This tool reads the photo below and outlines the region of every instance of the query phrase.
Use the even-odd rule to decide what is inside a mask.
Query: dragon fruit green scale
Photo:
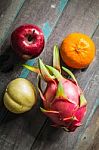
[[[61,68],[72,77],[70,78],[72,79],[68,79],[62,76],[61,71],[60,63],[59,52],[58,48],[55,44],[53,54],[53,67],[51,66],[45,65],[39,58],[39,74],[37,71],[38,75],[38,89],[39,91],[43,102],[44,108],[40,108],[43,113],[52,120],[54,128],[55,127],[60,127],[64,129],[65,129],[65,131],[71,132],[75,131],[75,129],[81,125],[82,120],[85,115],[87,102],[80,87],[79,86],[76,79],[72,72],[68,69],[64,67]],[[42,92],[41,85],[40,86],[41,78],[43,78],[47,84],[47,86],[44,92]],[[33,70],[34,67],[27,66],[25,65],[26,68],[36,72],[34,68]]]

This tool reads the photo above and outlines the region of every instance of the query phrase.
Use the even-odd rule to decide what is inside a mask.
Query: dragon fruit
[[[69,79],[62,76],[61,71],[60,63],[59,52],[58,48],[55,44],[53,52],[53,67],[48,65],[46,65],[41,61],[43,60],[39,59],[38,68],[29,66],[28,65],[24,65],[26,68],[37,73],[38,73],[38,89],[43,102],[44,108],[40,108],[43,113],[52,120],[54,128],[55,127],[60,127],[64,129],[69,132],[74,132],[77,127],[81,126],[81,122],[86,112],[86,108],[87,102],[80,87],[79,87],[76,79],[72,72],[68,69],[64,67],[62,67],[63,70],[67,73],[68,73],[71,78]],[[43,92],[41,88],[41,79],[43,79],[47,84],[45,91]]]

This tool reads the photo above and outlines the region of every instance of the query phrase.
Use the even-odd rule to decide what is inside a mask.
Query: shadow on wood
[[[33,149],[37,149],[38,147],[38,150],[41,146],[43,149],[47,149],[48,146],[50,150],[51,148],[52,150],[52,147],[55,143],[56,147],[58,142],[59,142],[59,139],[62,143],[61,139],[62,141],[61,137],[65,131],[64,130],[60,128],[56,128],[51,126],[52,124],[53,123],[49,120],[47,120],[41,131],[37,137],[37,138],[34,143],[32,147],[31,146],[31,150]],[[69,134],[67,133],[66,133],[67,135]],[[45,145],[44,147],[42,146]]]
[[[79,69],[75,69],[68,66],[62,61],[62,57],[60,60],[61,66],[63,66],[67,68],[72,71],[72,72],[75,76],[75,73],[77,77],[77,74],[81,74],[79,73],[84,72],[88,69],[89,66],[85,68]],[[62,75],[69,78],[68,74],[65,74],[67,73],[62,70]]]
[[[6,73],[13,70],[15,66],[19,65],[19,66],[24,63],[26,62],[24,60],[20,60],[17,56],[12,49],[11,45],[10,47],[9,45],[5,50],[3,54],[1,54],[0,59],[0,71]]]

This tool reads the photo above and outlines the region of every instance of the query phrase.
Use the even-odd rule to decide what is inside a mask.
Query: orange
[[[60,52],[62,59],[66,65],[68,65],[70,67],[79,69],[87,67],[92,61],[95,55],[95,51],[96,51],[94,42],[92,40],[90,37],[84,34],[80,33],[72,33],[68,35],[63,41],[60,48]]]

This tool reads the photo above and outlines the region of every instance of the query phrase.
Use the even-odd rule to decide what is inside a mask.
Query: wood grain
[[[99,142],[98,144],[99,138],[99,116],[98,118],[99,114],[99,99],[95,100],[98,101],[98,104],[95,110],[94,111],[93,115],[90,121],[90,123],[86,128],[85,130],[80,137],[74,149],[77,150],[81,149],[81,150],[85,149],[83,150],[93,150],[91,149],[96,150],[98,150],[99,146]],[[95,103],[94,104],[95,106]]]
[[[59,45],[61,42],[61,38],[67,36],[65,35],[71,32],[71,29],[73,33],[76,29],[78,31],[83,32],[91,36],[93,33],[95,29],[95,25],[93,25],[92,24],[93,17],[95,20],[95,15],[96,17],[97,15],[96,23],[94,24],[97,24],[97,21],[99,17],[98,10],[96,14],[90,15],[95,9],[95,13],[99,5],[99,2],[97,1],[90,1],[89,3],[85,4],[85,2],[79,1],[81,2],[77,3],[77,6],[74,7],[73,3],[74,2],[69,3],[68,7],[67,8],[63,13],[63,15],[60,19],[53,33],[48,42],[47,48],[51,49],[50,48],[50,45],[52,45],[55,43],[52,41],[58,42]],[[74,148],[78,138],[78,136],[84,132],[84,126],[83,126],[76,131],[77,132],[71,134],[69,133],[64,133],[66,132],[59,130],[61,129],[53,129],[53,128],[49,126],[49,122],[45,125],[43,129],[33,145],[31,149],[36,150],[40,149],[41,150],[45,148],[46,149],[54,150],[57,149],[62,149],[71,150]],[[88,109],[86,117],[84,121],[84,123],[85,123],[93,107],[94,103],[94,102],[98,97],[99,91],[95,89],[99,88],[98,87],[98,82],[96,88],[95,85],[98,79],[96,79],[93,84],[93,79],[97,73],[99,61],[99,54],[97,49],[97,55],[95,59],[91,65],[84,71],[76,71],[76,76],[78,80],[80,85],[85,91],[86,98],[88,99]],[[67,20],[64,20],[65,16],[66,17],[66,13],[71,18],[70,14],[76,16],[69,21],[69,24]],[[77,7],[77,14],[74,14],[75,11],[72,9]],[[89,15],[92,16],[92,18],[91,18],[89,18]],[[71,12],[71,10],[73,11],[72,13],[69,13],[69,11]],[[82,20],[88,20],[88,22],[84,21]],[[96,42],[95,37],[93,37],[93,38]],[[82,6],[82,9],[80,9],[80,6]],[[62,28],[63,28],[65,32],[63,32]],[[77,0],[74,4],[76,5],[76,4]],[[45,58],[47,53],[46,51]],[[48,60],[44,59],[47,62]],[[73,8],[71,9],[70,9],[72,6]],[[48,63],[52,63],[50,62],[48,62]],[[98,28],[97,31],[98,33]],[[98,46],[97,44],[96,47]],[[93,97],[94,94],[94,99]],[[88,31],[87,29],[88,27]]]
[[[0,149],[5,150],[3,149],[14,150],[30,150],[28,149],[39,150],[45,149],[48,150],[62,150],[64,149],[69,150],[73,149],[80,139],[78,139],[78,134],[80,137],[85,130],[84,126],[80,127],[75,133],[69,134],[71,133],[65,133],[63,130],[50,127],[50,122],[46,120],[45,116],[40,112],[38,108],[40,104],[32,110],[24,115],[18,116],[8,113],[6,120],[3,123],[0,128]],[[81,1],[77,0],[71,1],[68,4],[64,11],[55,28],[46,45],[43,53],[42,53],[41,57],[47,64],[51,64],[52,60],[52,50],[54,43],[60,44],[63,38],[69,33],[76,31],[82,32],[87,34],[92,35],[95,30],[97,26],[97,21],[99,17],[98,9],[99,7],[99,0],[88,0],[90,1],[82,0]],[[21,24],[29,22],[30,23],[35,22],[42,27],[45,20],[48,18],[50,19],[53,27],[53,19],[58,15],[53,16],[53,9],[49,9],[52,4],[57,5],[57,1],[50,1],[52,2],[47,1],[46,4],[43,0],[39,1],[34,1],[30,0],[32,1],[27,1],[20,12],[20,13],[13,25],[11,29],[12,30]],[[85,123],[89,115],[95,100],[98,98],[99,90],[95,90],[98,88],[98,83],[95,82],[99,79],[96,76],[94,81],[92,80],[95,75],[98,74],[97,70],[99,69],[98,65],[99,63],[98,56],[97,52],[97,57],[93,62],[88,68],[87,70],[83,71],[75,71],[76,76],[82,88],[85,89],[85,94],[88,99],[88,112],[84,121]],[[0,91],[2,91],[8,82],[15,77],[19,76],[21,69],[17,69],[20,67],[15,67],[14,71],[9,73],[4,74],[4,73],[0,74],[2,81],[2,86]],[[9,44],[9,39],[10,35],[9,35],[3,46],[2,51],[5,51]],[[35,76],[33,73],[29,73],[28,79],[35,83]],[[94,94],[94,99],[92,98]],[[96,134],[96,138],[97,136],[99,134]],[[98,33],[96,31],[98,37]],[[96,41],[95,36],[94,39]],[[96,114],[97,117],[97,111]]]
[[[86,87],[85,85],[85,89],[84,92],[87,99],[88,103],[87,113],[85,118],[83,122],[83,126],[78,129],[73,133],[66,133],[60,129],[54,129],[51,127],[50,126],[51,122],[50,121],[44,126],[42,132],[41,130],[40,134],[36,140],[35,143],[31,149],[36,150],[40,149],[41,150],[45,148],[45,149],[52,150],[58,149],[60,150],[64,148],[64,149],[69,150],[80,150],[78,149],[85,150],[89,149],[88,150],[92,149],[94,150],[98,150],[98,144],[99,126],[98,114],[99,104],[99,97],[98,99],[99,92],[98,88],[99,84],[99,66],[98,68],[99,60],[99,50],[98,48],[97,57],[94,63],[97,65],[94,65],[95,73],[93,69],[91,71],[93,70],[94,74],[94,75],[92,74],[91,78],[88,82]],[[86,78],[83,78],[82,83],[83,81]],[[96,62],[98,63],[95,63]]]
[[[52,24],[50,24],[51,28],[52,31],[57,21],[57,17],[59,17],[59,14],[55,11],[57,11],[57,6],[61,6],[59,1],[54,0],[50,1],[46,1],[46,2],[42,0],[41,1],[37,0],[35,1],[29,0],[31,1],[26,1],[15,21],[11,27],[9,33],[8,37],[6,37],[6,39],[1,48],[1,55],[10,53],[10,56],[12,56],[12,63],[16,63],[15,64],[14,70],[12,70],[9,72],[4,73],[0,72],[0,76],[1,82],[0,90],[2,94],[0,96],[2,98],[3,93],[7,84],[13,79],[19,77],[22,67],[19,67],[19,61],[13,53],[12,55],[11,47],[9,46],[10,44],[10,37],[11,31],[15,29],[18,26],[24,23],[34,23],[41,27],[42,27],[45,25],[46,21],[52,22]],[[36,106],[34,109],[21,116],[17,116],[8,112],[2,122],[0,129],[0,139],[1,143],[0,145],[0,149],[5,149],[4,145],[6,145],[6,148],[9,149],[24,149],[30,149],[30,148],[36,137],[38,133],[45,121],[43,114],[42,115],[39,111],[39,107]],[[4,118],[4,112],[3,114],[1,110],[1,114]],[[9,143],[10,147],[7,147],[7,143]],[[52,6],[53,4],[55,7],[54,9]],[[37,118],[37,114],[39,114],[38,116]],[[54,20],[53,22],[51,21]],[[33,115],[33,119],[32,117]]]
[[[90,150],[98,150],[99,148],[99,142],[98,144],[99,138],[99,121],[98,117],[99,113],[99,101],[98,97],[99,93],[98,89],[99,83],[99,73],[98,68],[99,58],[98,60],[99,56],[99,45],[98,41],[99,37],[99,25],[93,37],[94,42],[95,40],[96,46],[96,60],[94,61],[95,65],[97,63],[92,70],[96,70],[96,71],[92,77],[91,81],[90,82],[85,91],[85,93],[90,100],[90,102],[93,96],[93,103],[91,110],[90,108],[90,113],[87,118],[86,120],[85,127],[85,131],[81,133],[81,136],[80,134],[77,142],[75,146],[75,150],[81,149]],[[88,93],[89,90],[89,95]]]
[[[22,66],[20,66],[24,63],[20,61],[19,60],[12,51],[11,47],[10,46],[10,36],[12,31],[17,27],[23,24],[28,23],[32,23],[36,24],[40,27],[43,28],[45,26],[46,22],[50,22],[50,28],[52,31],[57,21],[57,19],[59,16],[57,8],[58,5],[59,7],[59,0],[55,1],[57,0],[45,2],[42,0],[39,3],[39,0],[37,1],[28,0],[30,1],[26,1],[15,21],[11,27],[10,28],[9,34],[6,38],[6,39],[0,46],[1,55],[0,60],[0,78],[1,82],[0,91],[3,92],[6,86],[9,82],[15,78],[19,77],[22,69]],[[2,55],[8,55],[8,60],[1,61],[3,60]],[[54,5],[55,7],[56,8],[52,8],[51,5]],[[2,97],[0,94],[0,99],[2,99]],[[53,20],[55,21],[52,21]]]
[[[3,1],[1,0],[0,3],[0,46],[5,39],[9,31],[9,29],[14,20],[18,14],[20,10],[20,9],[22,6],[25,0],[3,0]]]

